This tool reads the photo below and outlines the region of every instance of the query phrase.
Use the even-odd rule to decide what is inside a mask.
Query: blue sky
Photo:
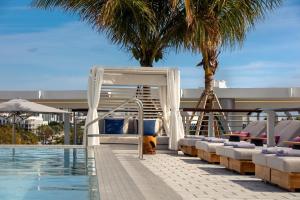
[[[137,62],[126,52],[119,47],[111,44],[103,35],[96,32],[87,23],[79,21],[78,17],[69,13],[65,13],[58,9],[49,11],[34,9],[29,6],[31,0],[0,0],[0,90],[66,90],[86,89],[88,72],[93,65],[114,66],[138,66]],[[229,87],[300,87],[300,0],[286,0],[281,8],[268,15],[267,19],[257,24],[256,29],[250,32],[242,48],[234,50],[223,50],[220,57],[220,65],[215,79],[226,80]],[[182,88],[197,88],[203,86],[203,71],[195,66],[202,56],[188,52],[179,52],[169,51],[164,60],[154,65],[158,67],[164,66],[181,68]]]

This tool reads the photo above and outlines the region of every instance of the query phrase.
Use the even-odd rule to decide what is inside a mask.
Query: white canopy
[[[66,111],[54,108],[36,103],[32,102],[22,99],[13,99],[6,102],[0,103],[0,112],[4,112],[9,113],[9,112],[14,113],[56,113],[67,113]]]
[[[55,113],[59,114],[68,113],[67,111],[62,110],[43,105],[25,100],[23,99],[13,99],[11,100],[6,102],[0,103],[0,112],[3,113],[12,113],[13,121],[12,138],[12,142],[14,145],[16,141],[15,133],[15,129],[16,117],[21,115],[23,113]]]
[[[184,130],[181,116],[179,111],[180,99],[180,74],[178,69],[170,68],[169,69],[163,68],[145,68],[141,67],[137,68],[104,68],[106,69],[94,67],[91,71],[89,78],[88,99],[89,109],[86,124],[94,120],[98,117],[97,110],[100,99],[100,93],[102,84],[109,85],[142,85],[155,86],[160,88],[160,102],[163,112],[163,120],[166,133],[169,137],[169,148],[173,150],[178,150],[178,140],[184,137]],[[94,125],[88,128],[88,134],[99,134],[98,122],[94,124]],[[96,145],[100,143],[98,137],[89,138],[88,145]]]

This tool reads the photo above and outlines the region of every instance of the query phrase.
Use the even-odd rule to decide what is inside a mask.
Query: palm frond
[[[99,31],[106,33],[107,37],[115,44],[119,45],[132,53],[134,58],[140,61],[146,58],[152,62],[163,58],[163,54],[167,48],[179,48],[181,45],[185,35],[185,16],[183,3],[178,0],[177,2],[156,0],[33,0],[32,5],[39,8],[46,9],[61,8],[72,13],[78,14],[83,21],[86,21]]]
[[[266,14],[281,5],[282,0],[206,0],[191,0],[192,11],[194,19],[190,29],[189,40],[186,46],[193,49],[195,51],[201,51],[210,42],[214,46],[220,46],[233,48],[238,45],[241,46],[249,30],[253,29],[257,21],[265,19]]]

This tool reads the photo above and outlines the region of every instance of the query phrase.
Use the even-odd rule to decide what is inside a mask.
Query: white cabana
[[[129,86],[129,85],[133,86],[144,85],[158,87],[159,89],[159,98],[163,114],[164,129],[169,137],[169,148],[173,150],[178,150],[178,140],[184,137],[184,132],[181,115],[179,111],[180,99],[180,74],[177,68],[145,68],[141,67],[135,68],[103,68],[95,67],[91,70],[89,78],[88,99],[89,109],[86,124],[92,121],[98,117],[97,112],[98,105],[99,105],[101,89],[103,85],[116,85],[120,86],[124,85]],[[99,134],[98,122],[94,124],[94,125],[88,128],[88,134]],[[99,137],[90,137],[88,143],[90,145],[95,145],[99,144]]]

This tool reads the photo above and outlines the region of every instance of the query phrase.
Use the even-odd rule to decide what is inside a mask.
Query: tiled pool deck
[[[189,157],[169,151],[160,151],[155,155],[145,155],[143,160],[138,160],[137,155],[136,146],[112,145],[101,145],[96,151],[100,191],[101,200],[121,200],[125,199],[132,200],[136,199],[140,200],[145,199],[154,200],[158,199],[171,200],[182,199],[191,200],[200,199],[198,200],[222,199],[231,200],[236,199],[251,200],[249,199],[276,200],[292,199],[295,200],[300,200],[300,193],[294,193],[288,192],[270,184],[266,184],[253,176],[239,175],[224,168],[218,165],[209,164],[200,160],[199,158]]]

